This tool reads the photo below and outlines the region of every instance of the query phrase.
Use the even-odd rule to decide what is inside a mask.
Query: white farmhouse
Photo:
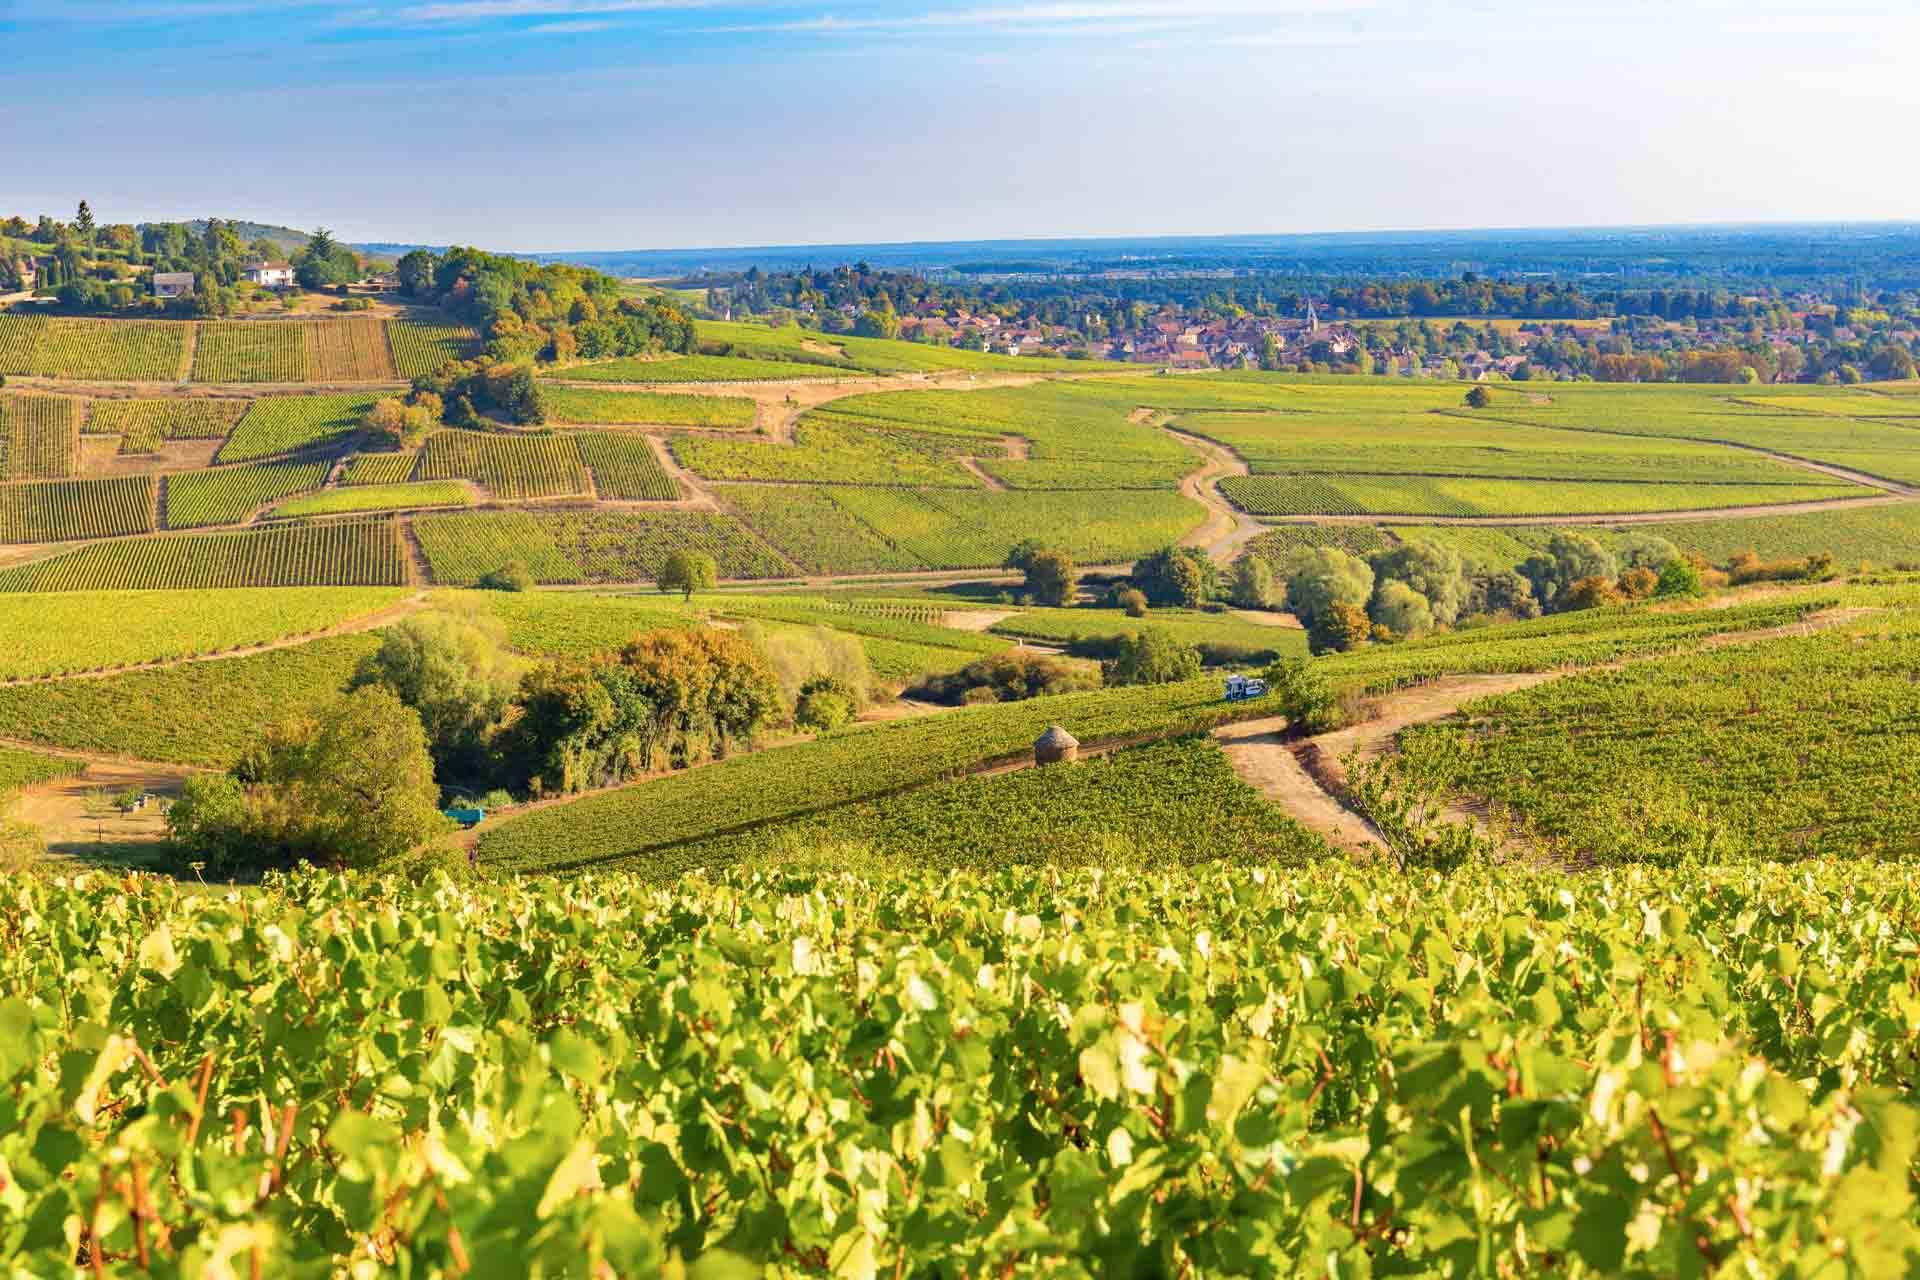
[[[174,298],[189,295],[195,290],[195,275],[191,272],[155,272],[152,278],[153,293],[158,298]]]
[[[242,270],[244,278],[254,284],[269,288],[291,288],[295,282],[294,268],[290,262],[282,261],[263,262],[247,263]]]

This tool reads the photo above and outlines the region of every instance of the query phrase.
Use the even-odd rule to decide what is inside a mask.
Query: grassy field
[[[1121,636],[1151,629],[1170,635],[1186,644],[1212,649],[1216,655],[1231,655],[1233,665],[1258,666],[1278,657],[1304,655],[1307,649],[1304,631],[1248,621],[1229,613],[1212,613],[1170,608],[1151,610],[1145,618],[1131,618],[1119,609],[1079,607],[1064,609],[1025,609],[991,627],[994,633],[1068,646],[1079,644],[1108,645]]]
[[[1204,521],[1199,506],[1178,494],[1151,492],[1016,492],[891,490],[847,487],[829,490],[830,499],[884,538],[934,568],[998,567],[1022,538],[1038,537],[1085,564],[1128,561],[1171,543]]]
[[[258,510],[293,494],[318,488],[324,481],[329,467],[325,462],[251,464],[171,474],[165,478],[164,505],[166,527],[177,530],[245,522]]]
[[[150,476],[103,479],[26,482],[0,485],[0,543],[50,542],[109,537],[148,531],[152,528],[154,481]]]
[[[978,488],[981,482],[954,459],[983,447],[948,436],[887,430],[877,431],[809,415],[796,428],[793,444],[678,435],[670,445],[680,465],[703,478],[725,481],[770,481],[891,486]],[[998,454],[999,445],[984,446]]]
[[[402,510],[431,507],[469,506],[473,504],[472,494],[464,485],[450,480],[391,484],[360,484],[318,491],[281,503],[266,514],[270,518],[277,519]]]
[[[0,592],[126,589],[334,586],[394,586],[406,584],[409,569],[395,528],[387,521],[363,521],[209,534],[160,536],[101,542],[39,560],[0,569]]]
[[[747,428],[755,424],[756,404],[744,396],[667,394],[550,386],[541,391],[549,421],[562,424],[661,425],[722,429]]]
[[[121,591],[0,595],[0,680],[61,675],[212,654],[316,633],[383,610],[403,598],[406,592],[391,587],[305,590]]]

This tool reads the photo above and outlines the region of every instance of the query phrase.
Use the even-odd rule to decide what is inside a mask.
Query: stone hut
[[[1080,743],[1061,726],[1053,725],[1033,744],[1036,764],[1044,765],[1077,761]]]

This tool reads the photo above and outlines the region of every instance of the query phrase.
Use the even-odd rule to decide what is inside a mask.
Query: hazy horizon
[[[0,144],[34,162],[8,177],[6,211],[66,217],[84,196],[104,222],[227,215],[332,230],[349,241],[467,243],[540,254],[631,249],[1895,221],[1920,209],[1920,179],[1901,165],[1903,123],[1920,105],[1905,54],[1920,13],[1884,0],[1772,0],[1568,5],[1551,14],[1507,0],[1435,8],[1401,0],[1089,0],[1079,3],[881,5],[871,0],[383,0],[351,5],[224,0],[16,1],[0,8],[0,39],[37,54],[8,68]],[[76,65],[111,71],[76,89]]]

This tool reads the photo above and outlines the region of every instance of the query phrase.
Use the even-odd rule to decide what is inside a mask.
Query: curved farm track
[[[1204,506],[1210,515],[1207,522],[1181,539],[1178,546],[1202,548],[1210,559],[1222,564],[1231,563],[1245,544],[1266,530],[1262,523],[1233,505],[1218,488],[1222,478],[1250,475],[1248,464],[1229,449],[1209,440],[1162,426],[1164,432],[1204,459],[1202,466],[1182,479],[1180,493]],[[1151,411],[1136,411],[1135,422],[1150,419]]]
[[[1522,691],[1560,678],[1610,670],[1663,657],[1654,653],[1615,663],[1518,673],[1452,676],[1405,688],[1374,701],[1374,713],[1356,724],[1315,737],[1287,738],[1285,719],[1275,717],[1223,726],[1212,732],[1238,776],[1336,848],[1365,857],[1389,856],[1388,842],[1365,816],[1352,807],[1348,761],[1371,762],[1390,753],[1403,729],[1444,721],[1473,701]],[[1792,637],[1807,637],[1884,611],[1878,608],[1836,608],[1818,612],[1797,623],[1770,628],[1724,632],[1706,637],[1698,647],[1711,650]],[[1447,805],[1443,818],[1476,826],[1508,858],[1541,862],[1552,861],[1510,834],[1489,828],[1486,803],[1467,797]]]

